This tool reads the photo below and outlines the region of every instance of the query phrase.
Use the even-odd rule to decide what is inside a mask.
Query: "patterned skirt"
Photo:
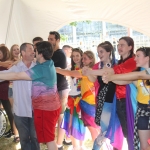
[[[70,135],[79,140],[84,140],[85,134],[85,127],[83,122],[80,117],[81,117],[80,113],[80,109],[79,102],[81,98],[82,97],[76,96],[69,96],[68,99],[68,106],[65,111],[64,113],[64,117],[62,122],[61,124],[61,128],[62,128],[66,131],[66,135],[69,136],[70,136]]]

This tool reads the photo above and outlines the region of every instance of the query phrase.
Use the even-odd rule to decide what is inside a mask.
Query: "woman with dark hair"
[[[12,46],[10,50],[10,56],[9,60],[5,61],[1,61],[0,64],[0,66],[7,68],[9,68],[16,63],[19,59],[19,53],[20,55],[19,46],[16,44],[12,45]],[[12,99],[13,95],[12,86],[12,82],[10,81],[8,92],[8,98],[10,102],[12,108],[13,104],[13,97]],[[20,141],[19,139],[19,135],[14,122],[13,121],[13,126],[14,138],[14,142],[18,143]],[[11,137],[12,134],[12,130],[11,129],[6,132],[5,133],[3,136],[7,138]]]
[[[112,61],[115,61],[112,63],[116,64],[117,63],[117,59],[116,61],[115,56],[114,49],[112,45],[109,41],[104,41],[106,42],[103,42],[99,45],[103,45],[108,44],[111,48],[113,51],[111,52],[113,52],[111,57],[112,57],[115,59]],[[98,90],[100,85],[99,84],[97,80],[94,82],[96,96],[97,96]],[[94,65],[92,69],[95,70],[100,69],[101,68],[101,64],[100,61]]]
[[[132,38],[127,36],[126,36],[119,39],[118,48],[119,56],[120,54],[121,58],[116,66],[115,64],[113,68],[106,68],[98,70],[92,70],[92,71],[88,69],[86,70],[86,74],[89,75],[98,75],[102,76],[105,72],[109,72],[112,74],[118,74],[127,73],[132,71],[136,69],[136,64],[134,58],[134,42]],[[123,136],[127,138],[127,142],[129,142],[128,137],[127,124],[127,120],[126,103],[126,86],[118,85],[116,85],[116,95],[117,99],[116,104],[116,109],[121,125],[124,134],[125,135]]]
[[[116,86],[114,83],[110,82],[109,84],[105,84],[102,80],[101,76],[96,76],[98,77],[94,79],[97,79],[99,84],[98,92],[96,100],[97,104],[96,106],[96,110],[95,121],[97,125],[101,126],[101,132],[97,138],[94,142],[93,150],[98,150],[105,145],[104,144],[104,143],[108,145],[110,150],[111,149],[114,147],[119,148],[123,147],[122,146],[123,136],[122,136],[117,133],[120,133],[122,131],[119,129],[120,125],[118,119],[115,115],[117,115],[113,112],[114,106],[114,98]],[[115,58],[114,51],[113,47],[110,42],[106,41],[98,45],[97,49],[98,55],[101,61],[100,62],[100,70],[107,67],[108,68],[110,68],[114,66],[115,64]],[[109,132],[109,128],[110,124],[114,124],[113,125],[116,129],[114,130],[118,129],[118,132],[114,132],[110,137],[110,135],[109,133],[109,137],[105,136]],[[108,142],[109,140],[112,144],[112,140],[111,136],[117,135],[115,134],[118,134],[119,138],[117,140],[115,136],[112,146]],[[110,122],[111,118],[116,118],[116,120],[112,121],[115,123]],[[83,72],[84,74],[84,70],[83,68]],[[117,124],[118,126],[115,125]]]
[[[70,77],[70,90],[68,98],[67,107],[64,113],[64,117],[62,122],[61,127],[62,128],[66,131],[67,135],[67,136],[71,137],[73,148],[73,150],[77,150],[83,147],[83,142],[85,134],[85,128],[82,120],[81,119],[81,114],[79,104],[81,97],[81,78]],[[71,70],[80,70],[82,67],[83,66],[82,59],[83,51],[78,48],[74,48],[72,49],[71,60]]]
[[[12,113],[10,101],[8,99],[8,95],[9,81],[2,81],[4,82],[0,82],[0,100],[3,106],[4,110],[5,110],[9,120],[11,129],[11,134],[10,132],[9,137],[12,135],[13,129],[13,124],[14,120],[13,119],[13,115]],[[9,51],[7,47],[5,46],[1,46],[0,49],[0,60],[1,62],[5,62],[5,61],[9,60]],[[0,66],[0,71],[7,70],[7,68]],[[6,136],[7,138],[7,135]]]
[[[128,84],[132,82],[136,86],[137,90],[137,96],[136,98],[138,102],[138,106],[135,119],[134,126],[134,150],[138,150],[139,142],[140,140],[140,148],[141,150],[145,150],[148,146],[148,142],[147,144],[148,139],[150,139],[150,80],[140,80],[140,79],[136,81],[131,79],[134,74],[132,76],[132,73],[128,73],[128,74],[115,75],[111,75],[106,77],[104,77],[105,83],[106,81],[105,79],[107,78],[107,82],[110,81],[112,81],[117,84],[122,85]],[[150,68],[150,47],[141,47],[143,48],[139,48],[136,52],[136,58],[135,56],[136,66],[141,68],[138,69],[144,68],[145,69]]]

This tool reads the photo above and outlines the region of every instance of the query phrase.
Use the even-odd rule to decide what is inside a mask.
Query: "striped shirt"
[[[55,69],[54,64],[52,60],[49,60],[43,63],[39,64],[38,64],[29,70],[26,71],[26,72],[32,80],[32,104],[34,109],[37,109],[51,111],[58,109],[60,106],[60,101],[59,96],[57,90],[57,78]]]

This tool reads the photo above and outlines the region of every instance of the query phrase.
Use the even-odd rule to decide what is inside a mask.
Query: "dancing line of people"
[[[148,142],[150,138],[150,62],[150,47],[142,47],[138,49],[134,55],[134,42],[132,38],[127,36],[120,38],[118,42],[118,52],[120,56],[120,60],[116,60],[113,45],[108,41],[102,42],[97,47],[97,53],[100,60],[96,65],[93,52],[88,50],[84,52],[79,48],[73,48],[68,45],[63,45],[64,52],[60,47],[60,34],[55,31],[51,31],[48,37],[48,41],[44,41],[40,36],[33,39],[33,45],[30,43],[23,43],[20,47],[20,57],[19,54],[19,46],[15,44],[11,47],[10,53],[6,46],[0,45],[0,100],[8,116],[11,128],[5,135],[14,134],[14,142],[21,142],[21,150],[36,150],[40,149],[39,143],[46,143],[48,150],[63,150],[63,144],[69,145],[72,144],[72,150],[85,150],[84,141],[87,127],[91,134],[93,145],[93,150],[98,150],[102,149],[111,150],[122,150],[124,136],[127,140],[128,150],[148,150],[150,146]],[[55,138],[55,128],[57,124],[57,138]]]

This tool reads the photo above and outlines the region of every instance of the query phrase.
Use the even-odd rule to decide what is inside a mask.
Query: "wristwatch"
[[[145,70],[147,72],[145,73],[149,75],[150,73],[150,68],[149,68]]]

